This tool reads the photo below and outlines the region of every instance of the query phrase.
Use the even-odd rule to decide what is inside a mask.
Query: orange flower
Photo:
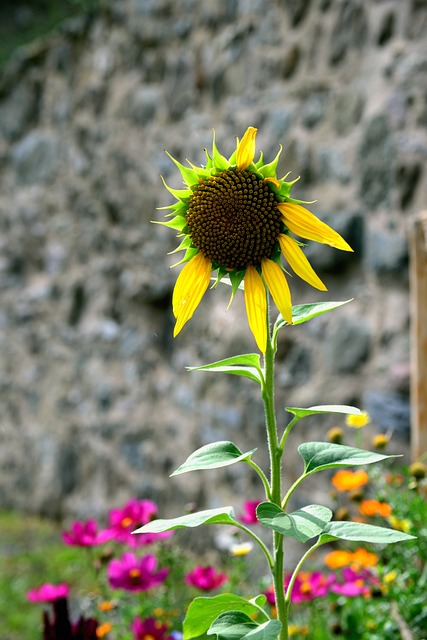
[[[356,489],[368,483],[369,479],[367,473],[363,470],[352,471],[350,470],[339,470],[333,477],[331,481],[332,485],[339,491],[350,491]]]
[[[361,567],[370,567],[375,566],[378,562],[378,555],[369,552],[362,548],[360,548],[353,552],[342,550],[336,550],[331,552],[325,556],[324,561],[327,566],[332,569],[337,569],[346,566],[351,566],[357,569]]]
[[[110,611],[110,610],[114,609],[116,605],[111,601],[103,601],[99,603],[98,606],[99,611],[104,612]]]
[[[340,550],[336,550],[327,554],[324,559],[325,564],[331,569],[337,569],[351,564],[353,556],[353,553],[349,551]]]
[[[102,638],[107,635],[112,628],[112,624],[108,622],[105,622],[98,626],[96,630],[96,637],[98,638]]]
[[[364,500],[360,503],[359,508],[360,513],[365,516],[381,516],[387,519],[391,514],[392,509],[388,503],[382,502],[376,500],[370,499],[372,500]]]
[[[374,553],[368,552],[365,548],[360,548],[353,552],[352,556],[352,563],[360,567],[370,567],[375,566],[378,562],[378,556]]]

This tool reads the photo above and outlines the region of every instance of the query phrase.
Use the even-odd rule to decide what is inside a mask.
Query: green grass
[[[35,39],[48,33],[57,27],[66,19],[95,7],[100,4],[101,0],[31,0],[30,2],[22,0],[3,0],[0,4],[0,70],[16,49],[31,42]]]
[[[26,600],[26,591],[45,582],[69,582],[73,595],[84,594],[97,588],[91,566],[91,557],[80,549],[65,546],[62,541],[58,527],[53,523],[34,517],[25,517],[10,513],[0,513],[0,640],[33,640],[41,636],[42,605],[30,603]]]

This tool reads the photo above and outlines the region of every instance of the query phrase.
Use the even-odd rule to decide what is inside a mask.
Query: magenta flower
[[[97,528],[97,524],[95,520],[87,520],[86,522],[76,521],[72,524],[70,531],[64,531],[62,534],[63,541],[68,545],[83,547],[99,545],[109,540],[113,537],[113,533],[107,530],[98,532]]]
[[[110,562],[107,569],[108,578],[111,588],[122,589],[133,592],[146,591],[162,584],[168,575],[168,569],[164,568],[156,573],[157,561],[153,555],[147,555],[139,559],[132,552],[125,552],[120,559],[115,559]]]
[[[143,620],[138,616],[133,619],[131,626],[135,640],[173,640],[173,636],[169,635],[166,635],[168,629],[167,625],[162,624],[158,621],[151,617],[149,617]]]
[[[309,602],[315,598],[326,596],[330,590],[331,586],[334,582],[334,578],[333,574],[326,575],[319,572],[300,572],[297,576],[293,585],[291,597],[291,603]],[[271,585],[264,593],[269,604],[275,606],[275,595],[273,585]],[[287,590],[292,574],[286,574],[284,580],[285,589]]]
[[[217,574],[214,567],[210,566],[202,567],[204,566],[197,566],[185,576],[186,583],[199,589],[205,591],[210,591],[216,589],[228,580],[227,574],[218,572]]]
[[[244,504],[244,512],[239,516],[240,521],[249,524],[260,524],[256,516],[256,508],[260,503],[259,499],[258,501],[246,501]]]
[[[311,573],[307,572],[300,572],[297,576],[293,586],[291,597],[291,601],[295,603],[304,602],[308,602],[316,598],[326,596],[334,579],[333,575],[326,576],[320,572],[315,571]],[[290,576],[285,576],[285,585],[286,587],[289,583]]]
[[[49,583],[45,583],[38,587],[27,592],[26,596],[29,601],[35,603],[50,603],[55,601],[58,599],[67,597],[69,593],[69,584],[63,583],[56,585]]]
[[[129,501],[122,509],[111,509],[109,516],[109,527],[101,534],[109,535],[117,542],[125,544],[134,547],[151,544],[163,538],[169,537],[173,532],[152,533],[131,535],[133,531],[146,524],[157,517],[157,507],[155,503],[149,500],[138,500],[134,498]]]
[[[369,571],[367,569],[363,569],[357,572],[348,566],[342,569],[342,582],[337,580],[334,583],[331,587],[331,592],[349,597],[355,597],[361,595],[369,595],[371,590],[371,586],[377,586],[379,583],[378,579]]]

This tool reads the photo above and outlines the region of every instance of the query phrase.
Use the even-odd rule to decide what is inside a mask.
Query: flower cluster
[[[172,627],[171,618],[178,617],[181,627],[184,604],[179,611],[168,612],[158,606],[153,606],[150,612],[145,605],[139,614],[132,606],[127,624],[113,617],[127,618],[126,608],[121,607],[114,595],[119,591],[131,594],[153,591],[155,595],[155,602],[168,599],[167,593],[174,588],[166,583],[169,575],[176,568],[173,557],[168,559],[164,544],[173,533],[131,535],[133,531],[157,517],[157,505],[149,500],[140,500],[133,498],[121,508],[113,508],[108,515],[108,525],[103,529],[95,519],[73,522],[68,530],[62,531],[62,540],[66,545],[81,548],[101,547],[94,564],[96,574],[104,583],[101,590],[104,599],[97,603],[98,615],[89,617],[82,615],[74,622],[70,621],[69,610],[70,586],[64,582],[56,584],[47,582],[27,592],[28,602],[47,604],[52,607],[52,617],[47,610],[43,612],[43,640],[95,640],[110,636],[111,631],[130,630],[135,640],[180,640],[182,633]],[[182,576],[181,592],[185,585],[205,593],[216,590],[228,580],[228,576],[212,566],[195,565]],[[146,553],[141,555],[140,549],[157,544],[157,553]],[[111,598],[105,600],[106,591],[111,590]],[[167,560],[170,566],[157,566]],[[162,561],[162,548],[165,556]],[[100,571],[105,567],[105,573]]]
[[[306,572],[302,572],[298,573],[292,587],[290,602],[297,604],[310,602],[318,598],[324,598],[330,594],[338,594],[350,597],[355,597],[360,595],[369,596],[373,588],[379,586],[379,581],[376,575],[369,570],[361,567],[357,570],[351,567],[345,567],[339,572],[333,572],[325,573],[320,571]],[[275,595],[273,586],[270,586],[264,593],[269,603],[273,606],[275,605]],[[284,580],[285,588],[288,589],[291,581],[291,574],[285,574]]]

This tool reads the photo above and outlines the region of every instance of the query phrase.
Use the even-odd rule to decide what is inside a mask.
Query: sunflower
[[[245,305],[249,325],[259,349],[264,353],[267,345],[267,308],[269,291],[280,313],[288,324],[292,324],[292,310],[291,295],[281,260],[282,256],[297,275],[315,288],[325,291],[326,287],[314,271],[302,249],[302,244],[295,236],[326,244],[345,251],[353,251],[340,235],[301,205],[303,201],[290,198],[291,187],[298,179],[287,183],[286,178],[278,179],[276,174],[281,148],[272,163],[265,163],[262,152],[256,164],[254,160],[257,128],[249,127],[228,160],[217,150],[214,133],[211,156],[206,150],[207,165],[199,168],[189,162],[187,168],[168,154],[178,168],[184,181],[186,189],[173,189],[163,183],[176,200],[174,204],[165,207],[171,220],[159,223],[178,231],[181,242],[174,252],[185,250],[184,258],[174,266],[185,264],[177,279],[174,289],[172,303],[176,323],[174,331],[175,337],[193,315],[212,279],[212,272],[216,272],[215,287],[225,276],[231,286],[231,302],[238,288],[243,284]]]

